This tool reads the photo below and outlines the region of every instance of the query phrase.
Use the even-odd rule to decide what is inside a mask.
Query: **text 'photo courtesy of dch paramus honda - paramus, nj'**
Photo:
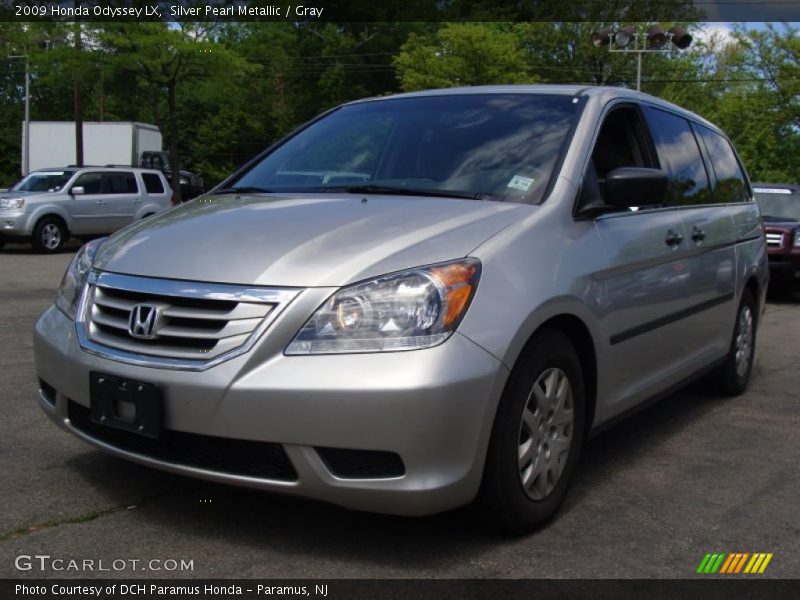
[[[740,394],[749,383],[768,278],[767,254],[761,217],[747,176],[729,139],[710,122],[654,97],[624,89],[568,86],[503,86],[428,91],[352,102],[325,113],[251,161],[211,192],[84,245],[69,265],[54,303],[39,319],[33,335],[42,409],[61,427],[102,450],[144,465],[213,481],[314,498],[358,510],[424,516],[475,502],[505,530],[528,531],[550,520],[566,496],[586,438],[641,405],[703,375],[724,394]]]

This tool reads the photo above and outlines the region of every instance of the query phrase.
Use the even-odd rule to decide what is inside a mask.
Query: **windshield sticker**
[[[528,191],[531,186],[534,182],[534,179],[518,175],[515,175],[507,185],[507,187],[523,191]]]

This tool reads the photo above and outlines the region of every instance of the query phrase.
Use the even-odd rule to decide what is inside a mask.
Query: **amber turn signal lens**
[[[457,263],[432,269],[431,273],[442,283],[446,291],[446,308],[442,322],[443,326],[450,326],[461,318],[475,290],[475,280],[478,273],[478,268],[476,264],[464,263]]]

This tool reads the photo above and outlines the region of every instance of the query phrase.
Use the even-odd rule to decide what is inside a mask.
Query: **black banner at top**
[[[0,21],[207,21],[230,22],[259,21],[405,22],[418,21],[550,21],[633,22],[668,21],[800,21],[800,1],[796,0],[379,0],[203,0],[0,0]]]

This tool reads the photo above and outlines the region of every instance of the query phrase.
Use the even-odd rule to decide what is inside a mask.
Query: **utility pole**
[[[24,148],[25,148],[22,167],[23,175],[28,176],[30,169],[30,152],[29,148],[30,144],[30,66],[29,59],[26,55],[25,60],[25,89],[24,112]]]
[[[76,153],[76,166],[84,166],[83,129],[83,93],[82,82],[79,75],[75,80],[74,85],[74,109],[75,131]],[[82,51],[81,28],[80,21],[76,20],[75,25],[75,48],[78,53]],[[76,12],[79,5],[79,0],[74,1]]]
[[[21,171],[23,176],[29,175],[30,167],[30,153],[29,149],[30,141],[30,63],[28,55],[12,55],[7,57],[9,59],[21,59],[25,61],[24,100],[24,113],[22,150],[21,165]]]

